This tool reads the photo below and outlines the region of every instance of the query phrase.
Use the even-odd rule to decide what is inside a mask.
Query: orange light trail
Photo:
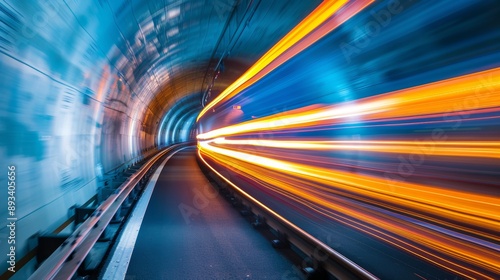
[[[463,232],[484,238],[487,240],[494,240],[500,243],[500,238],[496,232],[486,231],[483,229],[478,229],[469,225],[459,224],[440,217],[433,216],[420,212],[419,207],[410,208],[406,208],[404,204],[394,205],[388,200],[379,200],[373,197],[364,196],[362,193],[348,192],[341,188],[334,187],[328,187],[328,183],[323,184],[319,181],[314,182],[306,179],[295,179],[297,186],[307,185],[312,188],[333,194],[334,193],[343,197],[347,197],[352,199],[381,207],[399,213],[404,213],[405,215],[424,220]],[[261,150],[249,149],[242,149],[242,146],[237,146],[238,151],[248,152],[257,155],[265,157],[274,156],[286,161],[297,161],[298,156],[294,153],[290,154],[266,149]],[[328,163],[330,157],[307,157],[301,156],[301,161],[311,165]],[[371,170],[383,176],[384,171],[384,167],[378,168],[364,168],[360,166],[356,166],[356,174],[360,172]],[[353,166],[338,163],[334,163],[327,167],[331,170],[342,168],[347,168],[352,171]],[[386,178],[391,186],[398,184],[400,182],[395,182],[388,178]],[[292,178],[284,176],[283,181],[289,182]],[[266,169],[268,173],[273,170]],[[396,190],[394,187],[390,191]],[[239,164],[242,162],[232,163]]]
[[[481,174],[472,174],[463,181],[447,166],[440,165],[444,159],[439,157],[452,157],[456,164],[492,163],[500,158],[500,142],[492,140],[489,134],[486,139],[465,141],[472,138],[449,130],[447,136],[434,141],[409,141],[398,137],[381,140],[332,141],[324,138],[296,139],[294,135],[334,128],[339,137],[344,137],[342,130],[348,125],[370,126],[373,122],[377,125],[408,124],[425,126],[449,121],[451,116],[471,122],[481,120],[495,121],[500,105],[500,67],[463,75],[336,104],[318,104],[278,113],[219,128],[197,135],[199,155],[258,183],[256,188],[282,196],[308,209],[374,237],[449,271],[468,279],[495,279],[490,275],[500,275],[500,237],[497,233],[500,226],[500,199],[491,188],[491,170],[481,170]],[[209,110],[239,94],[346,21],[374,1],[325,1],[236,81],[204,108],[198,116],[197,121]],[[357,167],[351,166],[358,156],[344,156],[343,151],[355,151],[384,154],[423,154],[432,163],[418,172],[423,181],[416,181],[417,177],[395,182],[383,177],[385,167],[397,166],[393,156],[383,155],[376,162],[372,153]],[[270,137],[276,132],[285,139],[256,139],[257,133]],[[308,151],[338,152],[338,161],[328,152],[329,158]],[[263,151],[251,151],[255,147],[261,147]],[[478,135],[483,136],[488,132],[480,131]],[[386,132],[381,130],[378,140]],[[473,182],[480,182],[475,189]],[[441,169],[431,170],[434,165]],[[462,165],[455,170],[464,170]],[[471,127],[464,126],[462,132]],[[442,177],[435,175],[444,172]]]
[[[395,186],[383,178],[359,174],[353,174],[348,172],[317,167],[292,162],[288,162],[242,152],[215,147],[205,142],[199,142],[198,146],[203,151],[223,155],[273,170],[279,171],[294,176],[318,182],[380,200],[387,200],[394,204],[403,206],[445,217],[457,221],[465,222],[480,228],[484,228],[494,231],[500,228],[500,222],[498,214],[500,210],[500,198],[491,196],[468,193],[452,190],[446,190],[441,188],[402,182]]]
[[[303,141],[281,140],[248,139],[242,140],[233,140],[222,138],[217,138],[212,141],[216,144],[256,146],[262,147],[288,149],[317,150],[343,150],[364,151],[390,153],[405,153],[409,154],[414,153],[423,146],[432,146],[432,151],[426,152],[433,155],[447,156],[472,157],[500,158],[500,143],[491,141],[479,141],[475,142],[465,141],[423,141],[419,142],[401,141]]]
[[[470,101],[470,111],[500,106],[500,68],[488,70],[445,80],[366,98],[321,108],[304,111],[296,110],[274,115],[229,126],[198,135],[197,138],[201,140],[234,135],[250,132],[288,129],[308,127],[316,125],[330,125],[336,123],[357,122],[366,120],[398,118],[412,116],[425,116],[438,113],[451,114],[460,114],[461,112],[449,113],[451,104],[463,104],[465,99]]]
[[[295,183],[296,178],[306,178],[300,173],[296,173],[297,170],[286,170],[287,163],[277,161],[263,157],[258,157],[248,154],[238,154],[233,151],[223,151],[206,143],[199,142],[200,153],[225,166],[230,166],[246,177],[254,178],[276,189],[280,193],[306,206],[311,204],[324,207],[321,213],[345,224],[360,230],[430,262],[470,279],[478,278],[493,279],[485,274],[452,261],[458,259],[482,268],[498,273],[500,263],[497,258],[498,252],[491,248],[484,247],[462,240],[454,238],[442,233],[425,228],[421,226],[362,206],[353,202],[349,202],[327,194],[316,187],[309,186],[302,181]],[[334,213],[339,213],[348,216],[341,219]],[[336,184],[331,187],[341,188],[346,187],[341,184]],[[331,171],[331,178],[337,177],[336,171]],[[422,207],[417,210],[424,211],[429,209]],[[399,194],[400,190],[395,190],[393,194]],[[390,234],[386,232],[377,229],[388,230]],[[494,202],[491,197],[486,199]],[[319,183],[326,183],[320,179]],[[498,221],[495,221],[498,229]],[[484,204],[488,207],[488,203]],[[421,245],[417,246],[413,243]]]

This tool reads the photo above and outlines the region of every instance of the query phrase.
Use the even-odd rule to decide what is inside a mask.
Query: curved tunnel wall
[[[12,1],[9,5],[1,3],[1,18],[7,33],[3,34],[0,86],[5,93],[1,119],[2,141],[0,152],[2,165],[15,164],[18,168],[17,178],[18,190],[16,195],[18,224],[17,245],[19,256],[28,251],[27,240],[38,231],[50,230],[70,217],[70,207],[76,204],[82,204],[94,195],[104,174],[137,161],[146,152],[158,146],[155,140],[162,111],[166,111],[184,94],[191,94],[190,89],[169,98],[169,103],[159,109],[150,105],[150,100],[162,85],[160,78],[161,71],[152,69],[150,64],[163,50],[151,50],[151,44],[145,46],[137,36],[148,31],[135,25],[117,26],[116,15],[118,8],[112,5],[121,4],[122,17],[132,17],[133,9],[139,9],[140,3],[131,8],[118,1],[102,2],[98,5],[91,3],[60,2],[56,3],[44,1],[30,3]],[[1,250],[7,250],[7,244],[1,243]],[[7,209],[1,209],[3,218]],[[3,236],[8,231],[2,228]]]
[[[161,123],[158,135],[158,142],[160,146],[166,146],[174,143],[186,141],[189,139],[176,139],[172,136],[176,130],[174,128],[177,124],[181,123],[186,116],[191,117],[195,116],[201,109],[201,102],[200,102],[202,95],[200,94],[193,94],[182,99],[172,107],[172,109],[166,114]],[[195,120],[191,119],[191,125],[195,125]]]
[[[212,82],[213,95],[228,85],[257,58],[322,1],[313,1],[222,1],[208,2],[203,0],[181,1],[141,1],[137,0],[109,1],[21,1],[7,0],[0,3],[0,84],[3,100],[0,112],[0,160],[3,167],[14,163],[18,168],[17,217],[20,230],[17,234],[17,252],[20,257],[26,254],[30,248],[28,241],[36,232],[52,230],[70,217],[70,207],[83,203],[93,196],[100,185],[101,178],[107,173],[136,161],[145,154],[155,149],[193,136],[192,120],[197,113],[195,98],[205,92]],[[182,109],[177,103],[191,96],[191,109],[177,113],[179,119],[172,119],[171,125],[160,131],[166,115]],[[213,77],[218,63],[222,61],[226,68],[217,80]],[[7,243],[0,243],[0,251],[6,251]],[[0,235],[6,236],[7,228],[0,229]],[[183,131],[179,134],[168,130],[177,128]],[[6,209],[1,208],[0,214],[5,217]],[[5,270],[7,264],[3,261],[0,268]]]
[[[12,1],[11,5],[2,4],[2,19],[6,33],[2,35],[2,57],[1,61],[2,77],[0,83],[5,100],[2,104],[2,147],[0,151],[3,166],[16,165],[18,190],[16,194],[18,225],[16,238],[19,257],[28,251],[27,240],[38,231],[51,230],[70,217],[69,208],[76,204],[82,204],[95,194],[103,174],[139,158],[143,151],[154,146],[154,127],[144,127],[145,118],[157,118],[133,84],[133,77],[123,71],[127,59],[114,44],[113,39],[120,36],[114,32],[112,18],[101,27],[84,15],[93,13],[95,8],[89,4],[85,7],[66,6],[64,2],[24,2]],[[1,250],[7,250],[6,243],[1,243]],[[5,209],[1,209],[2,217],[6,216]],[[6,229],[2,227],[2,234],[6,234]],[[5,261],[1,267],[5,269]]]

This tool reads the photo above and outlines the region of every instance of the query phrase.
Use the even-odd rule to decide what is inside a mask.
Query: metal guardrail
[[[29,280],[52,279],[70,279],[75,273],[112,219],[115,214],[127,197],[159,159],[169,152],[185,145],[183,144],[176,144],[162,151],[153,157],[139,169],[136,173],[132,175],[94,211],[92,215],[75,230],[71,236],[66,239],[60,247],[56,249],[52,255],[44,261],[38,269],[30,276]]]
[[[248,194],[226,178],[207,163],[198,152],[198,156],[204,164],[208,167],[221,179],[228,184],[243,198],[253,206],[251,210],[254,214],[265,218],[265,223],[285,236],[287,240],[301,251],[312,259],[320,266],[337,279],[363,279],[376,280],[378,278],[354,262],[333,249],[321,241],[295,225],[266,206]]]

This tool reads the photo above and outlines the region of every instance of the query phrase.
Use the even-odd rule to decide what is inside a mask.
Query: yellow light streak
[[[334,196],[327,196],[316,188],[309,187],[302,182],[293,184],[294,179],[287,174],[281,174],[268,170],[264,163],[263,168],[248,162],[243,158],[232,158],[201,148],[199,153],[207,156],[224,166],[230,166],[240,171],[245,177],[254,178],[271,186],[275,186],[278,192],[306,206],[311,205],[318,205],[324,207],[322,211],[318,207],[311,208],[333,219],[364,232],[439,266],[470,279],[479,277],[485,279],[494,279],[472,268],[457,263],[455,259],[464,261],[494,272],[499,272],[499,262],[495,251],[461,240],[446,235],[394,217],[365,207],[358,204],[339,199]],[[441,255],[434,253],[428,249],[434,250]],[[342,218],[336,212],[346,216]],[[421,246],[416,246],[414,242]]]
[[[500,198],[496,197],[444,189],[436,187],[403,182],[399,182],[395,186],[383,178],[318,167],[268,158],[247,153],[212,146],[206,142],[199,142],[198,147],[203,151],[227,156],[259,166],[278,171],[294,176],[311,180],[322,183],[384,201],[389,201],[394,204],[414,209],[468,224],[494,231],[500,228],[500,218],[498,214],[500,210]]]
[[[270,129],[275,130],[282,128],[293,128],[307,126],[313,122],[362,116],[376,113],[396,104],[394,100],[384,100],[355,106],[349,104],[343,106],[327,108],[315,109],[299,113],[293,113],[283,116],[283,113],[276,117],[268,117],[259,119],[254,121],[250,121],[214,130],[197,136],[198,139],[203,140],[212,138],[239,134],[244,132],[265,131]]]
[[[340,150],[363,151],[386,153],[399,153],[410,154],[417,153],[429,155],[442,156],[473,157],[500,158],[500,142],[486,141],[421,141],[417,142],[403,141],[303,141],[281,140],[248,139],[242,140],[233,140],[222,138],[217,138],[212,142],[222,145],[246,145],[273,148],[290,149],[315,150]],[[433,147],[431,148],[426,148],[427,151],[422,150],[422,147]]]
[[[369,97],[355,101],[305,111],[295,110],[237,124],[210,131],[197,136],[198,139],[203,140],[219,137],[235,135],[250,132],[309,127],[316,125],[325,125],[343,122],[353,122],[349,118],[356,117],[355,121],[399,118],[413,116],[423,116],[440,113],[445,114],[450,114],[450,106],[454,104],[463,105],[467,100],[468,110],[476,110],[500,106],[500,68],[488,70],[397,91]]]

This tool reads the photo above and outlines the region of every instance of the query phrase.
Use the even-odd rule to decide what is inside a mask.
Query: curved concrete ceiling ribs
[[[167,114],[172,110],[182,109],[177,103],[190,95],[201,106],[204,93],[211,87],[211,99],[229,85],[263,54],[316,7],[322,1],[206,0],[140,0],[54,1],[36,0],[26,4],[22,1],[6,0],[5,9],[10,15],[13,41],[12,48],[6,43],[1,51],[12,57],[12,61],[4,64],[9,73],[26,73],[28,67],[49,87],[55,86],[58,91],[49,90],[38,93],[41,98],[53,91],[53,99],[71,103],[63,108],[74,108],[80,115],[74,118],[88,118],[84,128],[71,127],[61,134],[92,135],[96,157],[88,164],[103,165],[104,171],[108,171],[137,157],[145,150],[161,145],[172,144],[159,134],[166,115],[182,118],[183,114]],[[20,89],[19,85],[34,79],[17,74],[18,80],[7,81],[5,88],[15,92]],[[31,20],[40,16],[45,20],[41,23]],[[187,111],[196,116],[201,108]],[[222,70],[216,80],[214,75],[218,70]],[[84,98],[80,105],[78,96]]]

